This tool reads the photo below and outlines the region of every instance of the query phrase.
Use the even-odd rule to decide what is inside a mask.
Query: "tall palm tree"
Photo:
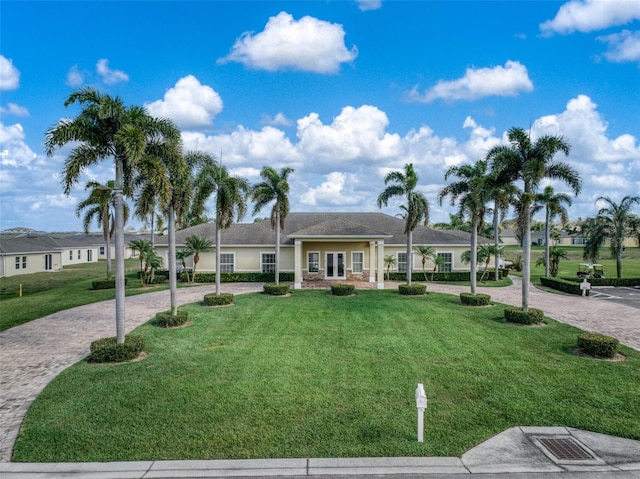
[[[632,213],[631,209],[636,204],[640,204],[640,196],[625,196],[619,203],[615,203],[610,197],[599,197],[596,202],[603,201],[606,205],[599,210],[595,218],[589,218],[585,221],[584,230],[587,235],[587,243],[585,247],[585,258],[589,256],[593,258],[597,257],[598,251],[605,241],[609,240],[611,252],[616,259],[616,270],[617,278],[621,278],[622,272],[622,254],[624,241],[627,236],[637,236],[640,223],[638,216]]]
[[[196,280],[196,273],[197,265],[200,259],[200,253],[204,252],[211,249],[215,245],[212,241],[197,235],[193,235],[188,237],[187,237],[185,241],[187,249],[192,253],[194,265],[192,275],[192,281],[195,282]]]
[[[276,248],[275,283],[279,285],[280,265],[280,240],[281,230],[285,228],[286,218],[289,213],[290,207],[288,195],[289,191],[288,176],[295,171],[293,168],[286,167],[277,172],[274,168],[266,166],[262,168],[260,175],[263,180],[254,186],[252,192],[252,198],[255,203],[253,211],[254,216],[264,207],[273,202],[270,218],[272,229],[275,229],[276,235]]]
[[[188,160],[193,166],[197,166],[201,169],[195,178],[195,186],[196,190],[191,211],[196,217],[201,217],[206,211],[205,203],[215,193],[215,252],[216,260],[215,293],[220,294],[221,273],[220,269],[221,241],[221,231],[230,227],[235,219],[240,222],[246,213],[247,197],[250,188],[247,180],[238,176],[231,176],[226,167],[216,161],[215,158],[205,153],[192,153]]]
[[[404,171],[391,171],[385,176],[384,181],[386,188],[378,197],[377,204],[379,208],[386,206],[391,198],[398,196],[406,196],[407,202],[405,209],[405,228],[404,232],[407,238],[407,247],[406,251],[407,261],[407,284],[411,284],[412,269],[412,233],[421,222],[428,222],[429,212],[429,207],[428,202],[422,193],[415,191],[418,181],[418,176],[413,167],[413,163],[405,164]]]
[[[416,246],[416,251],[421,259],[422,266],[423,272],[425,278],[425,282],[427,281],[427,277],[425,267],[426,261],[429,260],[435,263],[437,256],[436,250],[432,247],[428,246]]]
[[[114,181],[110,180],[104,185],[92,180],[86,184],[85,190],[91,189],[89,196],[78,204],[76,208],[76,213],[79,218],[84,210],[83,227],[85,233],[89,232],[91,222],[96,219],[98,224],[102,229],[104,239],[106,243],[106,266],[107,278],[111,277],[111,250],[110,241],[114,233],[114,205],[112,192],[114,188]],[[125,224],[128,218],[129,212],[128,205],[124,203],[124,218]]]
[[[551,223],[554,217],[559,216],[563,225],[568,222],[568,212],[563,205],[572,206],[572,199],[568,194],[562,193],[554,193],[553,187],[547,185],[541,194],[536,195],[535,199],[545,210],[545,276],[549,278],[550,272],[550,235]]]
[[[102,94],[91,88],[85,88],[72,93],[65,102],[65,107],[76,104],[83,108],[75,119],[62,119],[45,133],[45,152],[52,157],[56,149],[71,143],[75,145],[67,158],[63,172],[63,191],[68,196],[84,170],[104,160],[113,159],[115,168],[114,195],[115,223],[116,291],[116,339],[119,344],[124,342],[125,334],[124,326],[125,316],[124,219],[124,205],[123,196],[132,194],[134,172],[138,162],[143,155],[148,143],[159,140],[166,134],[171,134],[175,130],[167,131],[167,121],[154,119],[141,107],[126,107],[120,98]]]
[[[542,180],[546,178],[563,181],[569,185],[577,196],[581,189],[581,180],[577,171],[567,164],[553,161],[554,156],[559,152],[569,155],[570,149],[569,143],[562,137],[549,135],[543,136],[532,142],[530,135],[522,129],[515,127],[509,130],[507,137],[510,144],[494,146],[488,153],[486,159],[490,162],[492,169],[496,174],[497,184],[506,184],[523,181],[523,189],[521,197],[521,207],[518,212],[524,228],[522,271],[522,311],[528,311],[530,272],[531,233],[530,229],[531,221],[530,209],[534,200],[534,196]]]
[[[501,251],[499,234],[500,230],[500,217],[505,215],[508,211],[511,203],[518,190],[512,183],[503,184],[499,184],[495,176],[493,171],[491,171],[487,194],[490,201],[493,200],[493,222],[493,231],[494,249],[499,252]],[[494,280],[499,281],[500,254],[494,255],[494,269],[496,272]]]
[[[487,172],[487,161],[479,160],[473,165],[451,166],[445,174],[445,181],[452,175],[458,176],[459,180],[445,186],[439,194],[440,205],[445,197],[450,196],[452,207],[458,200],[460,215],[466,214],[470,217],[471,227],[470,278],[471,286],[471,293],[475,296],[477,287],[477,244],[478,230],[482,229],[488,198],[488,186],[489,178]]]

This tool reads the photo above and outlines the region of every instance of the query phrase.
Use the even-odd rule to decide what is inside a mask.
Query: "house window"
[[[20,257],[18,256],[19,257],[15,257],[15,269],[18,270],[20,269],[21,262],[20,261]]]
[[[45,270],[52,270],[52,255],[50,254],[48,254],[44,256],[45,262]]]
[[[276,269],[276,257],[275,253],[261,253],[261,269],[263,273],[275,273]]]
[[[220,273],[234,273],[234,260],[235,258],[233,253],[220,253]]]
[[[73,260],[73,250],[69,250],[69,260]]]
[[[352,252],[352,272],[355,273],[362,273],[363,271],[363,259],[364,253],[362,252]]]
[[[99,249],[99,254],[100,256],[104,256],[105,254],[105,247],[103,246],[102,245]]]
[[[438,272],[452,272],[453,268],[453,253],[437,253],[438,258],[441,258],[441,264],[438,265]]]
[[[308,255],[308,265],[307,269],[309,273],[318,273],[319,269],[319,252],[309,252]]]
[[[92,250],[88,249],[90,250],[87,250],[87,262],[92,262]]]
[[[407,270],[407,256],[406,252],[398,252],[397,255],[397,259],[396,263],[398,272],[406,272]]]
[[[27,256],[22,256],[22,268],[25,269],[27,268]]]
[[[587,238],[583,237],[574,237],[571,239],[572,245],[585,245],[587,242]]]
[[[81,260],[81,250],[77,250],[77,259],[80,260]]]

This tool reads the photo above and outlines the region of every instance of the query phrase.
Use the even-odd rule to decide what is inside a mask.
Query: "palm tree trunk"
[[[168,209],[168,248],[169,252],[168,265],[169,274],[170,296],[171,316],[177,316],[177,298],[176,300],[177,292],[176,261],[175,217],[173,204],[169,204]]]
[[[150,239],[152,248],[155,248],[155,236],[154,231],[155,227],[154,222],[155,224],[155,212],[154,210],[151,214],[151,219],[150,230],[151,228],[150,235]]]
[[[215,223],[215,242],[216,246],[215,257],[216,264],[215,283],[215,294],[220,295],[221,274],[220,267],[220,260],[221,254],[220,250],[221,244],[221,233],[217,217]]]
[[[116,296],[115,300],[116,320],[116,342],[120,344],[124,343],[125,337],[125,274],[124,251],[124,214],[123,191],[123,165],[121,159],[116,158],[116,173],[114,193],[115,213],[115,256],[116,260],[115,269],[115,273],[116,277],[115,282]]]
[[[406,253],[407,259],[406,257],[407,264],[406,268],[407,280],[407,284],[411,285],[412,275],[412,231],[408,231],[407,236],[407,249]]]
[[[550,234],[549,230],[550,226],[550,212],[548,207],[546,208],[545,223],[545,277],[549,277],[549,262],[550,258],[549,254],[550,248],[549,249]]]
[[[275,283],[279,285],[280,265],[280,213],[276,211],[276,254],[275,277]]]
[[[109,204],[107,203],[103,211],[103,219],[102,223],[103,229],[103,238],[106,242],[107,249],[106,254],[106,265],[107,279],[109,279],[111,275],[110,249],[109,241],[109,237],[110,231],[109,232],[110,221],[109,208]]]
[[[497,281],[499,280],[499,214],[498,203],[496,200],[494,203],[494,214],[493,218],[494,238],[495,253],[494,257],[495,271],[495,276],[494,280]]]
[[[618,246],[616,254],[616,268],[617,278],[621,278],[622,260],[622,241]]]
[[[529,299],[530,266],[531,246],[531,239],[530,222],[531,220],[530,205],[528,201],[523,207],[522,215],[524,213],[523,224],[523,247],[522,270],[522,308],[524,312],[528,311]],[[527,188],[525,188],[525,194],[528,193]]]
[[[477,232],[478,228],[477,221],[475,218],[472,220],[471,237],[471,250],[470,267],[471,269],[470,274],[471,290],[471,294],[476,295],[477,285],[477,237],[478,233]]]

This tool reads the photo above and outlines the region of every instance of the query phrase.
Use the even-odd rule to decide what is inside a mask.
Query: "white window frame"
[[[52,270],[52,264],[53,266],[52,259],[52,255],[50,254],[45,254],[44,256],[45,270]]]
[[[92,251],[93,250],[89,249],[87,251],[87,262],[92,262]]]
[[[454,252],[450,251],[439,251],[435,254],[439,257],[442,255],[450,255],[451,259],[450,264],[450,269],[446,270],[442,270],[442,266],[438,265],[438,272],[453,272],[454,270],[454,256],[455,258]]]
[[[362,251],[352,251],[351,254],[351,267],[352,273],[356,273],[358,274],[363,273],[364,267],[364,252]],[[356,255],[361,255],[361,257],[360,261],[355,261],[354,256]],[[355,266],[357,264],[361,265],[358,271]]]
[[[105,254],[105,246],[100,246],[99,249],[99,256],[104,256]]]
[[[15,259],[15,269],[18,270],[20,269],[21,263],[21,258],[20,256],[16,256]]]
[[[406,251],[399,251],[397,252],[396,253],[396,271],[400,273],[406,273],[407,271],[408,258],[406,258]],[[400,259],[400,255],[405,255],[405,261],[401,262]],[[404,264],[404,268],[401,269],[401,264]]]
[[[274,252],[261,252],[260,255],[261,272],[264,273],[275,273],[277,264],[276,263],[276,253]],[[273,255],[273,263],[265,263],[264,260],[264,255]],[[273,271],[265,271],[264,267],[266,266],[264,265],[273,265]]]
[[[22,256],[22,269],[27,269],[27,256]]]
[[[320,251],[308,251],[307,254],[307,272],[315,274],[319,273],[320,267],[320,257],[321,259]],[[314,262],[310,260],[310,255],[313,254],[317,255],[316,267],[315,271],[312,271],[311,267],[309,266]]]
[[[73,260],[73,250],[69,250],[69,260]]]
[[[235,271],[235,263],[236,265],[235,257],[235,253],[231,252],[227,252],[223,253],[221,251],[220,256],[220,263],[217,267],[217,270],[219,270],[220,274],[229,273],[234,273]],[[230,263],[223,263],[222,258],[224,256],[231,256],[234,262]],[[231,271],[223,270],[227,266],[231,265]]]
[[[81,251],[79,248],[77,251],[77,260],[81,260]]]

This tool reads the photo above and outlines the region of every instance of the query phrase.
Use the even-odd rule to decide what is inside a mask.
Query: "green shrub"
[[[331,293],[336,296],[349,296],[354,294],[355,286],[351,284],[332,284],[331,287]]]
[[[530,325],[533,324],[540,323],[544,321],[544,314],[542,310],[534,308],[529,308],[525,313],[522,308],[514,307],[506,307],[504,310],[504,316],[506,320],[513,323],[526,324]]]
[[[411,284],[403,284],[399,285],[398,290],[401,295],[422,295],[426,294],[426,285],[418,283],[413,283]]]
[[[154,326],[166,328],[176,327],[184,325],[188,320],[188,313],[185,311],[178,311],[175,316],[171,314],[171,311],[164,311],[156,314],[155,319],[151,322]]]
[[[603,286],[626,287],[632,287],[640,284],[640,278],[588,278],[588,281],[594,286]],[[583,278],[575,277],[564,277],[563,280],[571,282],[578,283],[582,282]]]
[[[470,281],[470,271],[434,272],[426,271],[426,280],[436,282],[440,281],[453,282],[466,282]],[[391,281],[406,281],[406,273],[390,272],[387,278]],[[412,272],[412,282],[425,282],[425,275],[423,271],[419,270]],[[495,274],[493,270],[487,270],[484,276],[484,280],[492,280],[495,278]],[[504,269],[499,269],[499,280],[508,276],[508,270]],[[478,271],[477,276],[478,281],[482,277],[483,271]]]
[[[234,282],[262,282],[266,283],[275,281],[275,273],[247,272],[243,272],[241,273],[222,273],[220,277],[221,282],[225,283]],[[196,280],[200,283],[215,282],[216,273],[202,273],[198,272]],[[294,272],[281,272],[279,276],[280,282],[294,282]]]
[[[111,279],[107,280],[97,280],[92,282],[92,289],[95,290],[114,289],[115,287],[115,279]],[[125,278],[125,286],[127,286],[128,282],[127,278]]]
[[[601,334],[593,333],[583,333],[577,336],[578,347],[584,352],[594,357],[613,358],[618,351],[619,345],[619,341],[612,337]]]
[[[565,279],[557,278],[553,278],[541,277],[540,280],[541,284],[546,287],[576,295],[582,295],[582,291],[580,288],[581,278],[580,282],[570,281]],[[587,291],[587,295],[590,293]]]
[[[269,295],[276,296],[282,296],[287,294],[290,292],[289,288],[289,284],[283,283],[278,284],[272,283],[268,283],[263,286],[264,293]]]
[[[462,304],[470,306],[485,306],[490,304],[491,297],[486,294],[478,294],[474,295],[470,293],[460,293],[460,299]]]
[[[231,293],[220,293],[219,295],[214,293],[210,293],[205,295],[203,300],[203,304],[207,306],[220,306],[233,304],[234,300],[234,295]]]
[[[91,353],[88,358],[88,362],[97,363],[122,362],[131,360],[137,357],[144,349],[145,344],[143,336],[129,334],[125,336],[125,342],[118,345],[116,337],[101,338],[91,343],[90,349]]]

